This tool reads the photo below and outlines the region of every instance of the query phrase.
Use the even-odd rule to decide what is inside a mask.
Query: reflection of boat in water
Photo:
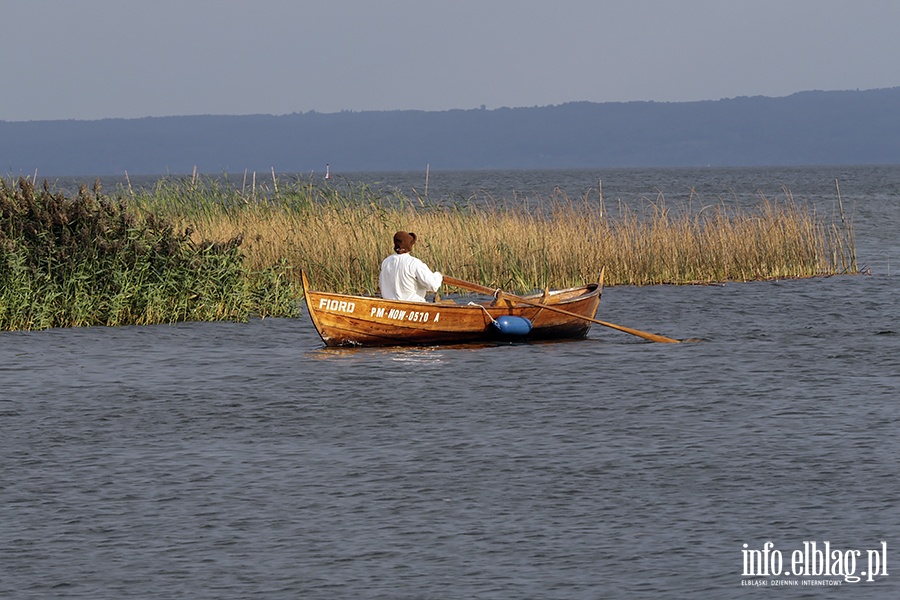
[[[326,346],[377,346],[455,344],[510,339],[523,340],[574,339],[586,337],[598,308],[602,289],[602,272],[598,282],[575,288],[551,291],[520,297],[499,293],[490,301],[459,304],[451,300],[432,302],[414,302],[391,300],[374,297],[338,294],[311,290],[305,271],[301,275],[306,304],[313,323]],[[446,282],[458,281],[446,276]]]

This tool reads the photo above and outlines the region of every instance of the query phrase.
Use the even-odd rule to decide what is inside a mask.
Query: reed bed
[[[697,284],[782,278],[799,278],[857,272],[853,227],[844,214],[830,222],[807,203],[797,202],[788,191],[776,200],[760,196],[757,206],[744,210],[722,204],[669,207],[662,195],[654,200],[640,199],[636,208],[619,201],[611,212],[597,198],[572,199],[560,192],[543,199],[432,204],[422,198],[378,193],[365,185],[346,189],[299,180],[280,184],[273,175],[271,185],[235,186],[213,180],[162,180],[152,192],[131,193],[142,212],[161,215],[207,239],[228,239],[243,235],[246,259],[252,269],[261,270],[278,265],[293,267],[290,275],[296,283],[301,268],[308,270],[314,287],[337,292],[371,294],[376,292],[380,261],[392,250],[391,237],[399,229],[416,232],[420,238],[413,252],[433,268],[460,278],[515,291],[578,285],[596,279],[599,268],[606,267],[605,280],[608,285]]]
[[[820,276],[857,272],[853,227],[843,213],[829,221],[785,192],[784,198],[760,198],[755,208],[739,209],[722,204],[669,207],[662,196],[654,200],[640,199],[636,208],[621,201],[608,211],[601,200],[571,199],[558,191],[549,198],[433,204],[419,197],[380,193],[364,185],[353,188],[295,180],[279,184],[273,175],[270,185],[233,186],[227,179],[161,179],[152,190],[117,189],[113,197],[85,187],[72,199],[46,185],[37,191],[30,179],[0,180],[0,330],[92,325],[150,324],[193,320],[237,320],[251,316],[295,316],[299,313],[300,269],[307,269],[316,288],[337,292],[376,294],[380,262],[392,249],[392,234],[399,229],[416,232],[420,238],[413,252],[436,270],[467,280],[514,291],[573,286],[595,279],[603,266],[607,285],[686,284]]]

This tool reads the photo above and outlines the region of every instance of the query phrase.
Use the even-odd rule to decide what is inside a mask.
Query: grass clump
[[[16,184],[0,178],[0,330],[25,330],[72,326],[141,324],[243,319],[253,312],[263,315],[295,315],[297,294],[288,278],[289,269],[283,263],[275,263],[256,273],[246,269],[240,249],[242,239],[238,235],[221,242],[212,242],[197,238],[191,230],[178,231],[169,219],[149,212],[135,212],[123,201],[102,195],[98,182],[90,193],[84,185],[72,200],[45,185],[36,191],[31,180],[21,177]]]

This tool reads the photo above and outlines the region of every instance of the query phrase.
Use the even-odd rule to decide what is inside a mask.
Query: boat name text
[[[349,313],[353,313],[355,310],[355,302],[341,301],[335,299],[321,298],[319,304],[319,309],[323,309],[331,311]]]

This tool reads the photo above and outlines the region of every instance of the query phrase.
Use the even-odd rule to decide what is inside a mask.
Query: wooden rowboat
[[[602,289],[602,271],[598,282],[579,287],[518,297],[498,293],[492,301],[457,303],[449,299],[435,302],[413,302],[390,300],[374,297],[337,294],[311,290],[305,271],[301,275],[306,305],[313,324],[326,346],[382,346],[452,344],[514,339],[520,340],[572,339],[585,338],[598,308]],[[530,325],[526,334],[520,327],[524,318]],[[506,323],[514,323],[514,327],[504,328]]]

